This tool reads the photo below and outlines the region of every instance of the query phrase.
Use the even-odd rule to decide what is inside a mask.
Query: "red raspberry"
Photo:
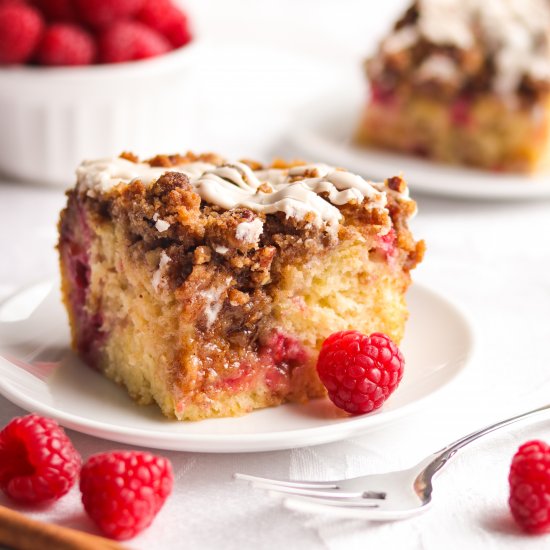
[[[387,234],[383,236],[378,238],[378,244],[377,248],[380,252],[387,259],[395,255],[396,249],[396,231],[392,228]]]
[[[14,418],[0,433],[0,486],[5,493],[15,500],[27,503],[36,503],[58,499],[69,491],[78,476],[81,464],[81,458],[62,428],[54,420],[31,414],[26,416]]]
[[[155,31],[138,22],[123,21],[115,24],[103,32],[99,39],[100,60],[105,63],[111,63],[131,61],[152,57],[163,54],[170,50],[170,46],[166,39]]]
[[[84,65],[89,65],[94,61],[96,54],[96,45],[91,35],[81,28],[75,25],[64,23],[56,23],[47,28],[38,47],[37,54],[37,59],[41,64],[53,66]]]
[[[10,64],[23,63],[30,59],[40,39],[44,26],[42,18],[37,10],[27,5],[15,3],[6,3],[0,6],[0,64]]]
[[[145,0],[75,0],[78,12],[83,21],[95,27],[105,27],[118,21],[128,19],[133,16],[139,11]]]
[[[465,97],[455,100],[450,109],[450,117],[453,125],[460,127],[466,127],[472,124],[472,101]]]
[[[260,349],[260,355],[270,360],[276,365],[286,366],[293,365],[297,365],[305,363],[307,359],[307,353],[305,349],[299,341],[291,336],[282,333],[276,330],[270,336],[265,344]]]
[[[137,19],[166,37],[174,48],[183,46],[190,42],[192,38],[189,28],[187,16],[169,0],[145,0],[144,5],[137,15]]]
[[[513,458],[510,470],[509,479],[510,490],[509,505],[515,521],[526,531],[532,533],[542,533],[550,531],[550,446],[542,441],[533,440],[521,445]]]
[[[116,451],[91,456],[82,469],[80,483],[83,505],[89,515],[106,535],[118,540],[125,540],[131,538],[144,529],[149,526],[171,492],[173,484],[173,477],[171,465],[168,459],[147,452],[129,451]]]
[[[48,20],[58,22],[77,22],[77,15],[73,0],[33,0],[33,4],[41,11]]]
[[[350,413],[363,414],[378,409],[397,387],[403,375],[404,359],[400,351],[388,336],[377,332],[367,336],[357,331],[343,331],[334,333],[325,340],[322,346],[317,363],[317,371],[328,392],[329,398],[339,407]]]

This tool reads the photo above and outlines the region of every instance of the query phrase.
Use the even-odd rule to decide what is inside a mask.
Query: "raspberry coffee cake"
[[[59,247],[64,302],[68,310],[74,347],[86,362],[123,386],[139,404],[156,402],[166,416],[187,420],[236,415],[288,401],[303,401],[326,394],[314,368],[322,340],[337,330],[355,329],[365,333],[384,332],[399,343],[408,316],[404,295],[410,283],[409,271],[422,259],[424,243],[414,241],[406,222],[417,210],[400,176],[371,184],[355,174],[321,164],[305,165],[277,162],[268,167],[248,161],[230,163],[212,153],[198,156],[189,153],[184,156],[158,156],[143,163],[129,153],[113,159],[84,162],[77,170],[78,180],[61,215]]]
[[[471,165],[498,171],[530,172],[550,167],[550,3],[546,0],[416,0],[395,25],[393,30],[381,43],[376,54],[366,62],[366,70],[370,83],[370,98],[357,133],[358,142],[422,156],[450,163]]]

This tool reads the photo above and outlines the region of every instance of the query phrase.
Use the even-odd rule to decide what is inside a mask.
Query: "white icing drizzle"
[[[450,58],[441,54],[434,54],[427,58],[420,66],[418,70],[417,76],[420,81],[425,81],[433,79],[446,82],[456,80],[459,76],[458,68],[455,62]]]
[[[524,75],[530,76],[537,80],[550,80],[550,2],[546,0],[418,0],[419,17],[416,23],[402,28],[391,34],[382,45],[383,52],[390,53],[413,46],[421,36],[437,45],[449,45],[468,50],[480,42],[488,56],[494,57],[496,72],[492,85],[495,92],[501,95],[510,95],[516,91]],[[453,72],[439,65],[436,69],[440,77],[454,78]]]
[[[417,42],[419,38],[419,32],[414,26],[406,26],[389,35],[384,41],[382,46],[384,51],[389,54],[394,54],[409,48]]]
[[[159,218],[159,213],[155,212],[152,217],[152,220],[156,222],[155,224],[155,228],[160,232],[164,232],[165,231],[170,227],[170,223],[166,221]]]
[[[200,292],[199,295],[205,302],[205,306],[203,311],[206,319],[207,328],[210,328],[215,321],[223,305],[223,300],[220,299],[222,294],[226,291],[227,287],[231,281],[229,277],[225,282],[225,286],[220,286],[216,288],[209,288],[206,290]]]
[[[229,250],[229,248],[225,246],[221,245],[215,245],[214,248],[215,251],[220,254],[225,255]]]
[[[242,222],[237,225],[236,232],[236,238],[241,241],[248,244],[257,244],[261,235],[263,231],[263,223],[260,218],[256,218],[250,222]]]
[[[145,163],[134,163],[122,158],[84,161],[77,171],[79,189],[85,190],[90,197],[107,191],[120,184],[126,184],[139,178],[147,186],[169,170],[186,174],[197,192],[204,201],[228,209],[243,207],[264,214],[282,212],[288,217],[303,220],[309,212],[313,214],[312,223],[318,226],[325,224],[330,232],[335,230],[342,216],[336,205],[341,205],[354,201],[361,203],[365,198],[367,207],[385,209],[387,197],[382,184],[369,183],[360,176],[322,164],[314,164],[294,167],[290,169],[272,169],[253,171],[248,165],[237,162],[218,166],[202,162],[197,162],[166,168],[152,167]],[[165,231],[170,225],[156,216],[156,226],[159,231]],[[273,192],[265,192],[261,189],[262,183],[268,183]],[[262,234],[259,226],[249,233],[251,237]],[[322,197],[320,193],[327,193],[328,200]]]
[[[169,229],[170,225],[170,223],[165,220],[159,219],[155,222],[155,227],[159,232],[163,232]]]
[[[152,277],[152,285],[155,291],[157,291],[163,285],[163,281],[166,268],[171,259],[163,250],[160,256],[159,265]]]
[[[489,0],[474,0],[473,4],[470,0],[419,0],[420,17],[418,23],[419,34],[436,44],[450,44],[466,50],[473,46],[475,41],[471,20],[473,15],[472,9],[476,7],[475,3],[481,4]]]

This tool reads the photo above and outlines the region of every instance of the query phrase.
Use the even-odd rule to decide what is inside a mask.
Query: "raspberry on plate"
[[[26,416],[14,418],[0,433],[0,488],[9,496],[15,500],[27,503],[37,503],[58,499],[69,491],[78,476],[81,463],[81,458],[62,428],[54,420],[31,414]]]
[[[165,38],[155,31],[138,22],[132,21],[122,21],[113,25],[107,29],[100,35],[99,42],[99,54],[101,62],[108,63],[124,62],[152,57],[168,52],[171,48],[169,43]]]
[[[29,60],[33,54],[42,34],[44,25],[41,15],[37,10],[30,6],[13,2],[9,3],[0,4],[0,64],[12,64],[23,63]]]
[[[388,336],[377,332],[369,336],[356,331],[341,331],[331,335],[323,343],[317,363],[317,371],[322,382],[326,388],[330,399],[340,408],[350,413],[357,414],[369,413],[379,408],[399,384],[403,375],[404,359],[400,351]]]
[[[76,6],[81,19],[85,22],[95,27],[104,27],[118,21],[127,19],[135,15],[143,5],[144,0],[75,0]]]
[[[42,65],[61,66],[89,65],[94,61],[96,54],[96,45],[91,35],[79,26],[65,23],[59,23],[50,25],[45,31],[37,50],[37,59]]]
[[[133,537],[151,524],[154,518],[161,508],[172,489],[173,479],[171,464],[168,459],[154,455],[148,452],[128,451],[116,451],[92,455],[82,468],[80,484],[84,509],[105,534],[117,540],[125,540]]]
[[[169,0],[145,0],[144,5],[137,15],[137,19],[149,27],[157,31],[167,38],[174,48],[181,47],[190,42],[192,37],[189,27],[187,16]]]
[[[509,483],[510,489],[509,504],[513,517],[520,527],[528,532],[536,534],[550,532],[550,446],[543,441],[533,440],[521,445],[513,458],[509,475]]]

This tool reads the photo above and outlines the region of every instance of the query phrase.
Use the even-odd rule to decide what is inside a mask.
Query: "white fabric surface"
[[[127,544],[136,549],[177,548],[275,548],[342,549],[387,548],[438,550],[442,548],[495,549],[547,549],[549,538],[523,536],[513,523],[507,509],[507,477],[510,459],[520,443],[534,437],[550,440],[550,426],[547,421],[505,429],[467,448],[449,465],[436,482],[434,506],[428,513],[408,521],[376,524],[354,520],[344,521],[289,512],[276,500],[231,480],[235,471],[278,477],[330,478],[405,467],[456,438],[493,421],[545,403],[550,385],[550,325],[548,318],[550,296],[550,202],[479,203],[418,196],[420,212],[413,224],[416,235],[429,243],[425,262],[414,274],[415,279],[448,296],[469,312],[477,339],[477,351],[466,373],[414,415],[352,440],[310,448],[255,454],[217,455],[165,452],[174,465],[176,480],[175,492],[150,528]],[[182,147],[215,149],[227,154],[267,159],[279,152],[294,154],[284,144],[284,135],[297,105],[334,84],[346,85],[346,75],[352,73],[360,55],[384,29],[403,2],[392,0],[384,3],[322,0],[234,1],[195,0],[188,2],[207,43],[209,60],[197,78],[196,141]],[[23,285],[53,275],[57,269],[54,250],[56,217],[64,201],[63,191],[9,182],[0,185],[0,297]],[[78,489],[48,508],[25,511],[32,516],[94,532],[79,503]],[[69,432],[82,456],[125,446]],[[0,397],[0,425],[25,412]],[[1,495],[0,504],[12,505]]]

